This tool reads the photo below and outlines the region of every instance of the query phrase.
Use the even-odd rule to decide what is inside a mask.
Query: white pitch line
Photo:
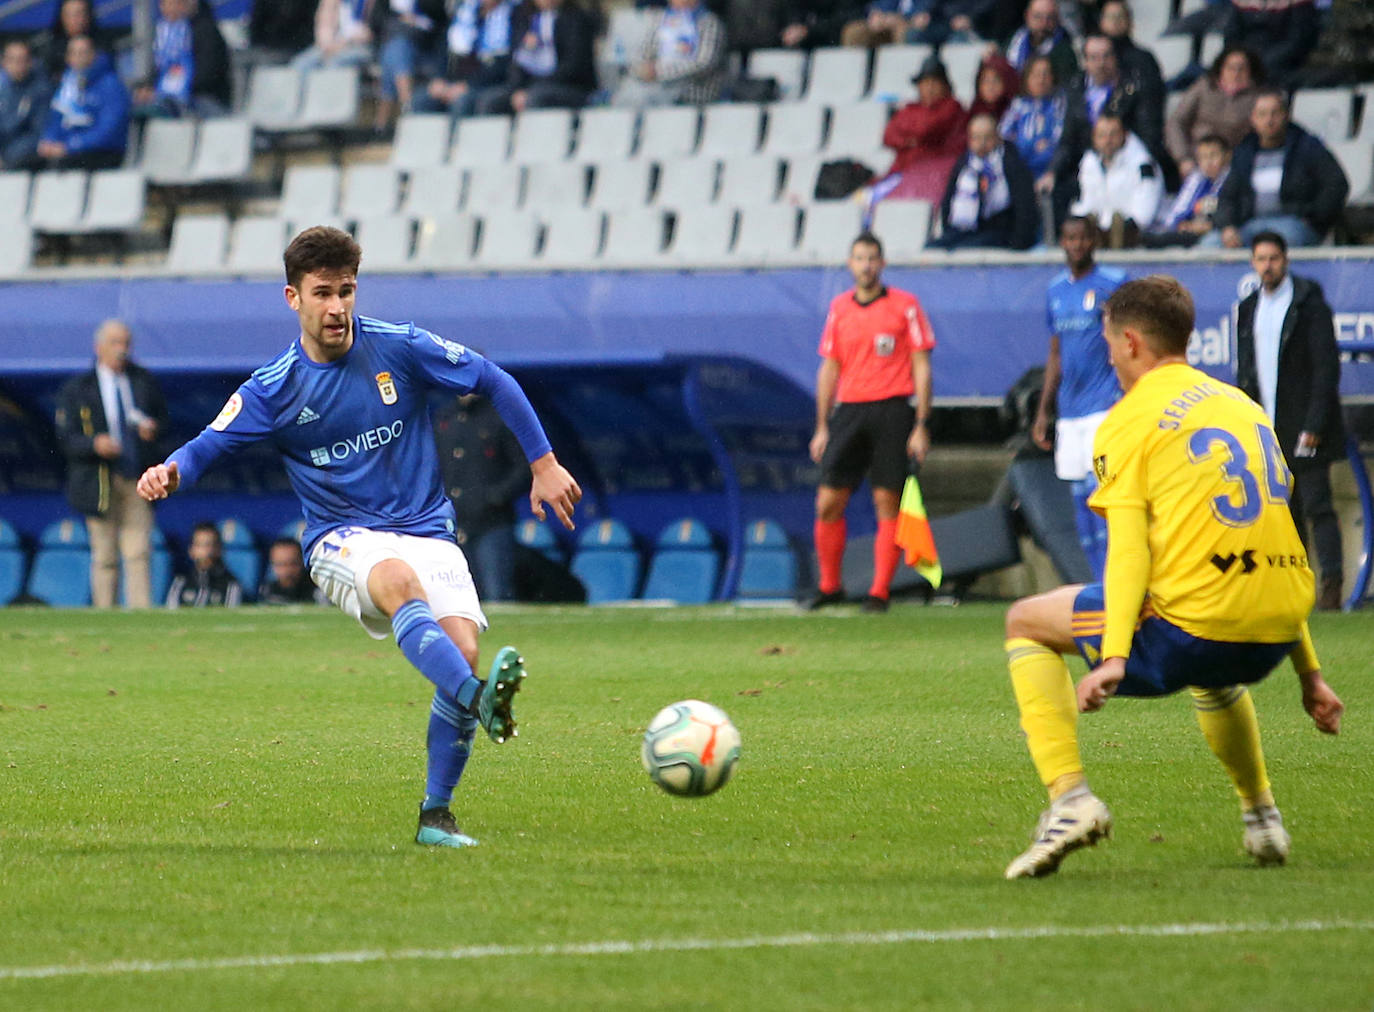
[[[1050,925],[1022,928],[919,929],[827,934],[803,933],[730,939],[696,938],[551,944],[539,946],[474,946],[444,949],[367,950],[154,961],[118,961],[103,963],[0,968],[0,980],[8,980],[269,968],[309,965],[354,964],[423,960],[460,961],[495,958],[595,956],[673,952],[965,942],[1035,940],[1060,938],[1183,937],[1240,934],[1323,933],[1343,931],[1374,931],[1374,920],[1299,921],[1076,926]]]

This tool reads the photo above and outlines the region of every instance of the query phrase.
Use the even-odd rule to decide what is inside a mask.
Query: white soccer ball
[[[741,741],[740,734],[726,714],[716,706],[697,700],[686,700],[663,708],[651,721],[644,735],[641,756],[644,767],[654,782],[670,794],[693,797],[708,795],[729,781],[739,757]]]

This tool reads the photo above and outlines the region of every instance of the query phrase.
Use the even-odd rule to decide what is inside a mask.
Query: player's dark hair
[[[287,283],[298,289],[306,274],[320,272],[357,274],[362,256],[361,247],[351,235],[339,229],[327,226],[314,226],[301,232],[293,239],[284,252],[283,259]]]
[[[1185,287],[1173,276],[1154,274],[1143,278],[1127,281],[1115,290],[1103,305],[1103,318],[1115,328],[1132,328],[1140,332],[1152,350],[1158,355],[1179,355],[1185,352],[1195,324],[1195,310],[1193,298]]]
[[[851,251],[858,245],[867,245],[874,248],[881,259],[884,255],[883,244],[879,238],[872,231],[866,230],[860,233],[851,243]]]
[[[1272,244],[1278,247],[1281,253],[1286,257],[1288,253],[1288,245],[1284,237],[1276,231],[1266,230],[1254,235],[1251,241],[1251,249],[1252,255],[1259,244]]]

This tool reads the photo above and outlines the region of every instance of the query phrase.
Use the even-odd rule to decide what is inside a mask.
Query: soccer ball
[[[641,753],[643,765],[653,781],[668,793],[681,796],[698,797],[713,793],[729,780],[740,754],[741,735],[724,712],[711,704],[696,700],[687,700],[665,707],[650,722],[644,736]]]

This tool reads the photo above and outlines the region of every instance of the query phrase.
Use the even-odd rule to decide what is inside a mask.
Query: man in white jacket
[[[1092,150],[1084,153],[1079,166],[1079,196],[1072,206],[1072,214],[1093,217],[1112,240],[1110,246],[1134,245],[1139,233],[1149,227],[1157,215],[1164,191],[1161,169],[1144,144],[1134,133],[1128,132],[1119,117],[1103,113],[1093,127]]]

